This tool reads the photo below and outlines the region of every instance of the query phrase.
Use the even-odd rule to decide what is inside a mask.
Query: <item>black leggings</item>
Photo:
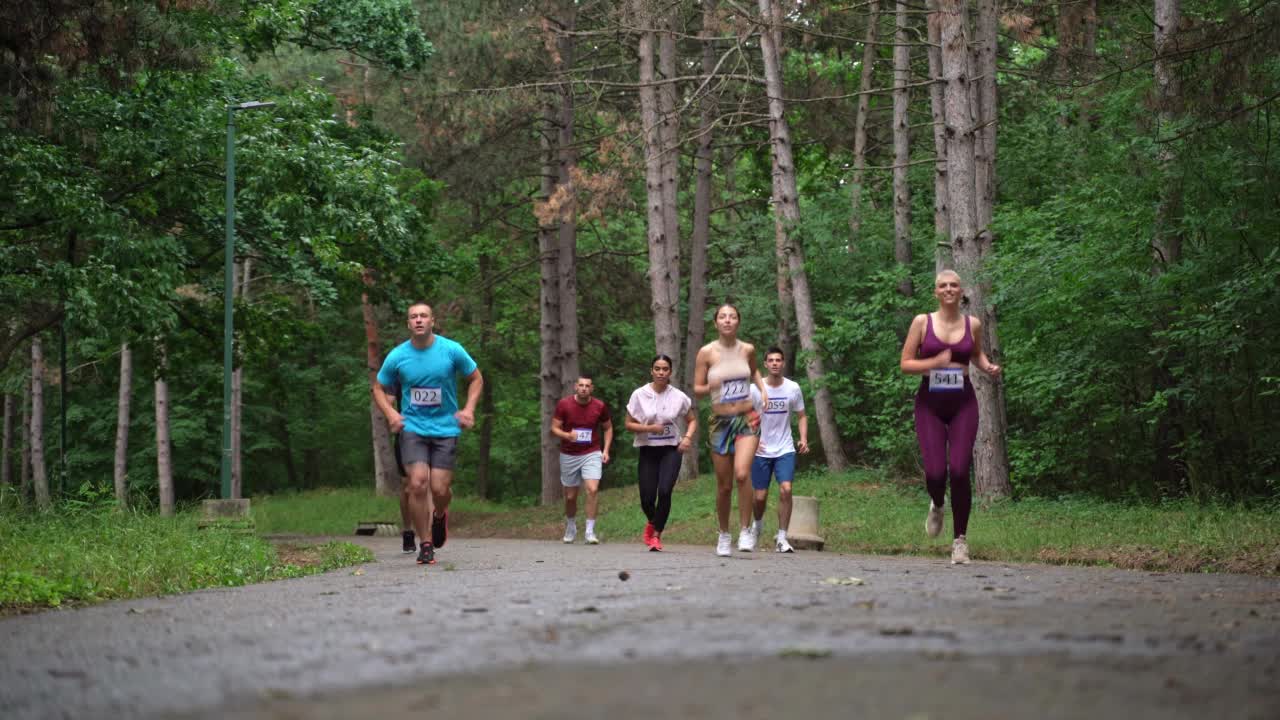
[[[676,446],[642,446],[638,448],[639,452],[638,474],[640,499],[643,512],[656,531],[660,533],[664,530],[671,508],[671,496],[681,467],[682,457]]]

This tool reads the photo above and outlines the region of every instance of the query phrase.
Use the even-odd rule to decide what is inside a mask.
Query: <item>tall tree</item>
[[[8,487],[13,481],[12,469],[12,453],[14,445],[13,441],[14,437],[15,397],[11,394],[5,392],[4,397],[2,450],[0,450],[0,487]]]
[[[941,54],[941,29],[942,17],[939,7],[939,0],[929,0],[929,12],[926,19],[928,43],[927,54],[930,80],[929,91],[935,154],[934,169],[934,203],[935,271],[952,268],[954,263],[950,238],[946,128],[943,72]]]
[[[680,358],[679,310],[680,288],[680,232],[678,206],[680,142],[680,116],[676,108],[677,86],[677,51],[675,38],[676,20],[679,16],[679,6],[674,4],[657,18],[658,34],[658,51],[657,68],[663,82],[657,88],[660,125],[663,224],[666,241],[664,245],[668,278],[664,285],[667,294],[665,305],[670,308],[670,349],[667,354],[674,359]],[[691,391],[690,376],[681,377],[673,374],[670,382]],[[679,363],[673,362],[673,373],[679,373]]]
[[[957,270],[966,281],[969,312],[982,319],[984,348],[993,359],[998,359],[996,341],[994,308],[989,300],[990,284],[985,275],[984,262],[991,249],[991,236],[988,226],[979,225],[983,197],[991,197],[988,189],[979,186],[979,144],[985,142],[980,136],[987,127],[993,131],[990,149],[994,151],[994,114],[994,83],[994,1],[989,0],[991,12],[987,13],[979,6],[979,40],[976,57],[969,54],[967,11],[964,0],[940,0],[943,70],[945,81],[945,101],[951,241]],[[974,464],[978,495],[985,497],[1003,497],[1011,494],[1005,438],[1003,393],[998,383],[978,372],[974,379],[982,421],[974,451]],[[972,69],[977,67],[993,85],[988,89],[971,87]],[[982,177],[992,179],[994,155],[984,150],[980,161],[985,167]],[[990,222],[990,209],[983,209],[981,219]]]
[[[678,289],[674,285],[678,277],[678,269],[671,266],[670,259],[679,253],[668,247],[679,239],[670,235],[664,187],[664,158],[667,151],[655,71],[656,22],[645,0],[634,0],[635,17],[639,28],[638,45],[641,119],[644,143],[647,234],[649,262],[649,275],[656,351],[673,358],[679,355],[678,318],[678,304],[672,300],[678,296]]]
[[[366,370],[371,393],[370,405],[371,438],[375,473],[374,482],[376,494],[385,497],[393,497],[399,495],[401,479],[395,459],[393,446],[387,421],[379,409],[372,393],[380,392],[377,377],[383,359],[376,310],[369,297],[369,289],[374,285],[374,275],[371,269],[365,268],[362,278],[365,287],[361,295],[362,314],[366,344]],[[289,451],[290,461],[293,454]]]
[[[561,395],[571,394],[579,372],[579,333],[577,289],[577,192],[575,177],[579,169],[575,141],[575,99],[571,73],[574,61],[577,12],[574,2],[562,3],[554,20],[557,52],[552,62],[561,79],[558,89],[557,193],[563,203],[559,209],[558,256],[559,336]]]
[[[688,316],[683,377],[692,379],[697,354],[705,338],[706,321],[708,248],[711,225],[711,206],[714,180],[713,169],[716,104],[713,94],[707,89],[699,99],[699,121],[695,161],[694,207],[690,241],[690,270],[687,306]],[[704,75],[709,77],[714,73],[716,65],[715,36],[719,26],[716,17],[717,1],[708,0],[703,3],[701,34],[701,68]],[[694,476],[698,475],[699,457],[699,435],[695,435],[681,470]]]
[[[157,364],[154,382],[154,404],[157,452],[157,472],[159,503],[161,516],[173,516],[175,508],[175,494],[171,448],[167,357],[164,345],[158,339],[156,344]]]
[[[893,174],[895,245],[895,261],[905,268],[910,268],[912,257],[911,230],[911,197],[908,175],[910,156],[910,137],[908,113],[910,102],[910,36],[908,4],[903,0],[897,0],[895,18],[896,33],[893,57],[894,77],[893,108],[893,131],[894,161]],[[899,292],[909,299],[913,294],[913,285],[909,271],[899,285]]]
[[[129,428],[130,420],[131,389],[133,377],[132,351],[127,342],[121,344],[117,409],[117,429],[116,433],[113,480],[115,497],[120,510],[128,507],[127,469]]]
[[[880,0],[870,0],[860,72],[860,81],[854,133],[854,167],[850,190],[851,194],[851,242],[856,242],[861,232],[863,212],[862,208],[866,157],[867,133],[866,127],[870,106],[871,89],[876,53],[876,45],[880,6]]]
[[[1180,0],[1154,0],[1155,23],[1154,32],[1155,57],[1153,65],[1157,129],[1157,136],[1168,129],[1178,118],[1181,105],[1181,89],[1175,66],[1176,54],[1178,47],[1178,27],[1181,21]],[[1180,261],[1182,253],[1182,239],[1178,226],[1182,200],[1181,188],[1177,181],[1162,181],[1156,212],[1153,245],[1155,257],[1155,272],[1160,273]],[[1161,174],[1167,178],[1176,159],[1175,142],[1161,142],[1157,147],[1156,158]]]
[[[782,350],[786,359],[786,372],[790,373],[795,371],[795,349],[796,331],[795,300],[791,285],[788,249],[788,235],[785,221],[780,213],[774,213],[775,283],[778,298],[777,309],[777,328],[775,344]],[[780,67],[785,59],[785,46],[782,40],[782,32],[785,16],[781,1],[772,4],[772,24],[770,28],[779,56]],[[781,192],[778,186],[781,178],[776,154],[770,152],[771,167],[772,197],[778,197]]]
[[[543,158],[541,188],[542,204],[534,207],[538,222],[538,243],[540,274],[540,457],[540,502],[545,505],[557,502],[564,492],[558,478],[559,444],[550,432],[552,415],[563,388],[560,340],[559,256],[558,211],[553,205],[557,176],[557,153],[553,137],[557,135],[557,115],[554,107],[549,101],[544,107],[540,141]]]
[[[41,340],[38,335],[31,338],[31,385],[30,452],[31,474],[35,500],[38,507],[44,509],[51,507],[51,502],[45,458],[45,451],[43,439],[44,431],[43,423],[44,415],[44,360]]]
[[[778,176],[775,186],[774,211],[783,217],[786,234],[786,247],[796,310],[799,338],[804,351],[807,375],[813,387],[815,411],[828,467],[835,472],[843,471],[847,464],[835,421],[834,409],[829,389],[825,385],[825,372],[823,360],[816,342],[816,327],[803,250],[796,233],[800,220],[797,186],[789,126],[785,112],[780,56],[775,34],[768,29],[773,25],[772,0],[759,0],[760,17],[763,29],[760,34],[768,100],[770,135]]]

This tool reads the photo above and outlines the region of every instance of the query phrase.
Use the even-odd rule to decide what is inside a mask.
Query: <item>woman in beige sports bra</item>
[[[697,397],[710,396],[712,413],[709,426],[709,437],[717,482],[717,510],[719,533],[716,553],[721,556],[731,555],[731,537],[728,526],[734,482],[738,485],[741,531],[737,548],[748,553],[755,549],[756,539],[751,528],[752,494],[749,483],[751,465],[759,439],[759,415],[753,408],[748,386],[755,384],[767,404],[767,389],[757,368],[754,346],[737,339],[740,316],[736,307],[725,303],[716,310],[715,323],[720,337],[701,348],[697,354],[694,379],[694,392]]]

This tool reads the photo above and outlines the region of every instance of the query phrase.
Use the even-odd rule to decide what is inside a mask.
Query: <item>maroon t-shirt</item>
[[[602,450],[601,423],[611,421],[607,404],[594,397],[585,405],[578,402],[575,396],[570,396],[558,401],[553,417],[560,419],[562,430],[574,433],[578,440],[570,441],[560,439],[560,449],[562,453],[570,455],[580,455]]]

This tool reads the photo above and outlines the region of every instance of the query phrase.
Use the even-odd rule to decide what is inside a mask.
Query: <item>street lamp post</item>
[[[231,430],[232,408],[233,320],[234,259],[235,177],[235,112],[245,110],[273,108],[276,103],[252,101],[227,106],[226,163],[225,275],[224,290],[224,357],[223,380],[223,417],[221,475],[221,499],[226,500],[231,499]]]

